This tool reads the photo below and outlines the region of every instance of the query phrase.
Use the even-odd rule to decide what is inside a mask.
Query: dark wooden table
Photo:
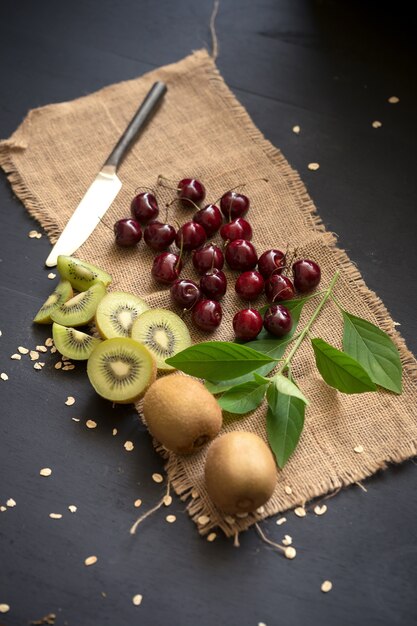
[[[12,497],[17,504],[0,513],[0,604],[10,604],[10,612],[0,615],[0,625],[22,626],[53,612],[56,625],[83,626],[163,626],[236,626],[322,624],[342,626],[411,625],[417,622],[417,530],[416,466],[412,461],[385,471],[365,483],[366,492],[356,485],[329,501],[326,516],[297,519],[291,512],[282,528],[269,519],[263,526],[270,537],[280,541],[284,533],[292,535],[299,553],[295,561],[288,561],[261,542],[253,530],[243,534],[239,550],[219,535],[212,544],[200,538],[181,501],[174,498],[175,524],[166,524],[164,511],[147,520],[133,539],[127,531],[138,513],[133,503],[140,496],[144,510],[158,501],[164,488],[152,482],[151,475],[164,467],[130,407],[110,410],[106,402],[92,399],[82,366],[64,376],[51,366],[37,373],[28,359],[10,360],[18,346],[34,347],[45,339],[49,329],[31,327],[31,319],[51,288],[43,262],[50,248],[47,238],[28,239],[28,231],[38,227],[12,193],[5,176],[0,176],[1,251],[0,371],[9,374],[9,381],[0,381],[0,506]],[[327,227],[335,232],[371,287],[382,297],[411,349],[417,352],[416,325],[417,214],[416,209],[415,39],[406,3],[347,2],[288,0],[223,0],[216,22],[220,49],[218,65],[228,84],[264,133],[301,173]],[[178,59],[210,43],[209,20],[212,8],[211,0],[108,1],[36,2],[17,0],[2,5],[0,25],[0,137],[7,138],[31,108],[71,99]],[[333,591],[324,595],[319,589],[324,579],[333,581]],[[98,564],[85,568],[84,558],[97,554]],[[44,466],[54,470],[49,479],[38,476]],[[77,397],[73,408],[63,404],[68,394]],[[308,162],[320,162],[320,171],[308,171]],[[140,607],[131,602],[135,593],[144,596]],[[94,431],[85,427],[86,418],[97,421]],[[123,449],[126,439],[134,442],[134,452]],[[64,513],[61,520],[49,519],[50,512]],[[401,98],[397,105],[387,102],[392,95]],[[299,136],[291,130],[296,123],[302,128]],[[72,514],[66,508],[73,503],[78,511]],[[383,122],[380,128],[371,127],[374,120]]]

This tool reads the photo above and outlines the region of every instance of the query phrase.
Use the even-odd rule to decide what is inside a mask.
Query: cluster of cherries
[[[134,246],[141,240],[143,226],[143,240],[153,250],[160,253],[153,260],[152,275],[157,281],[171,286],[170,293],[174,302],[184,310],[191,311],[192,322],[203,331],[212,331],[220,325],[222,318],[222,309],[219,301],[228,289],[226,275],[222,270],[225,260],[230,269],[241,272],[235,283],[235,290],[239,297],[248,302],[255,300],[264,292],[270,305],[263,318],[258,310],[251,308],[242,309],[234,316],[233,325],[236,338],[242,340],[254,340],[263,328],[280,338],[291,330],[292,322],[290,311],[278,302],[292,299],[296,292],[303,293],[310,291],[318,285],[321,277],[320,266],[310,259],[299,259],[292,264],[293,281],[282,272],[288,269],[285,253],[277,249],[266,250],[259,258],[252,242],[252,227],[244,218],[250,206],[249,197],[231,190],[226,192],[220,199],[220,209],[215,203],[199,208],[206,194],[203,184],[195,179],[185,178],[176,185],[177,197],[184,208],[197,208],[192,220],[186,222],[176,230],[170,223],[158,221],[159,209],[155,195],[147,191],[140,193],[133,198],[131,205],[132,217],[119,220],[114,225],[116,243],[121,246]],[[192,264],[200,276],[199,284],[192,280],[179,278],[182,268],[182,251],[192,252]],[[224,242],[224,252],[215,244],[206,241],[218,232]],[[174,242],[180,254],[166,250]]]

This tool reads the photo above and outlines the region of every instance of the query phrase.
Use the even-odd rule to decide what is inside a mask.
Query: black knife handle
[[[166,85],[158,80],[152,87],[117,143],[104,165],[105,166],[112,166],[117,170],[122,160],[129,148],[136,138],[139,132],[146,124],[167,90]]]

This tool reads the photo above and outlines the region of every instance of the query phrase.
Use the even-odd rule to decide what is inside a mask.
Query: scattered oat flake
[[[388,102],[392,104],[395,104],[399,102],[400,100],[400,98],[396,96],[392,96],[388,98]]]
[[[52,279],[56,278],[56,274],[52,272],[50,272],[47,277],[52,280]]]
[[[129,440],[124,443],[124,448],[128,451],[132,451],[134,449],[134,445],[133,442]],[[159,482],[161,482],[160,480]],[[155,478],[154,479],[155,481]]]
[[[306,515],[306,511],[304,507],[298,507],[294,509],[294,511],[295,515],[299,517],[305,517]]]
[[[379,121],[377,120],[372,122],[372,127],[376,129],[376,128],[380,128],[382,125],[383,124]]]
[[[2,335],[2,331],[0,329],[0,338]]]
[[[261,506],[256,509],[256,513],[261,514],[263,514],[265,512],[265,508],[263,505]]]
[[[224,519],[227,523],[232,525],[235,524],[235,520],[232,516],[227,515]]]
[[[0,507],[0,512],[3,512],[7,510],[7,507],[6,507],[2,505]]]
[[[73,405],[75,402],[75,398],[71,396],[68,396],[66,401],[65,402],[66,405],[69,406]]]
[[[40,352],[45,353],[47,352],[47,348],[43,345],[38,345],[37,347],[36,345],[36,350]]]
[[[199,497],[199,492],[195,489],[194,488],[191,492],[191,497],[194,499],[198,497]]]
[[[18,348],[18,352],[22,354],[27,354],[29,353],[29,349],[25,348],[26,347],[19,346]]]
[[[48,337],[45,341],[45,346],[50,347],[54,346],[53,345],[53,339],[50,337]]]
[[[172,515],[167,515],[166,517],[166,521],[169,523],[174,523],[176,520],[176,516],[171,514]]]
[[[16,502],[13,498],[9,498],[6,503],[7,507],[12,507],[16,506]]]
[[[51,519],[61,519],[63,517],[62,514],[56,513],[50,513],[49,516]]]
[[[154,473],[153,475],[152,473],[152,480],[157,483],[162,483],[163,481],[164,480],[162,475],[158,473]]]
[[[113,436],[117,435],[117,428],[113,428],[112,434]]]
[[[316,505],[314,508],[314,513],[319,516],[323,515],[324,514],[327,512],[327,507],[324,503],[323,505]]]
[[[37,351],[33,350],[31,350],[29,354],[31,359],[31,360],[35,360],[39,359],[39,353]]]
[[[75,369],[75,365],[71,364],[73,365],[67,365],[62,368],[63,371],[67,371]]]
[[[72,417],[71,419],[76,422],[80,422],[80,418],[78,418]]]
[[[51,475],[52,474],[52,470],[49,468],[42,468],[39,473],[40,473],[41,476],[43,476],[47,477]]]
[[[292,488],[290,486],[286,485],[284,488],[285,493],[289,495],[292,494]]]
[[[132,601],[135,606],[139,606],[141,604],[143,597],[141,594],[137,594],[133,596]]]
[[[287,521],[285,517],[282,517],[278,519],[277,518],[276,523],[277,525],[281,525],[285,523]]]
[[[31,230],[30,232],[29,230],[28,237],[31,238],[36,238],[39,233],[35,230]]]
[[[294,125],[296,126],[293,126],[292,130],[295,134],[299,134],[301,129],[299,125]]]
[[[33,368],[37,370],[41,370],[43,366],[42,365],[41,363],[37,362],[33,365]]]
[[[137,508],[141,506],[142,502],[142,500],[141,499],[137,499],[136,501],[135,499],[134,506]]]
[[[17,353],[14,353],[10,358],[14,360],[21,360],[21,355]]]
[[[7,374],[3,372],[0,374],[0,378],[4,381],[7,381],[9,378]]]
[[[325,593],[329,592],[332,588],[332,582],[328,580],[326,580],[322,583],[321,587],[321,591]]]
[[[284,556],[288,559],[294,559],[296,556],[296,551],[294,547],[290,546],[286,548],[284,552]]]
[[[215,532],[210,533],[207,537],[207,540],[208,542],[212,542],[216,539],[217,535]]]
[[[57,352],[57,348],[54,346],[52,346],[50,350],[51,354],[52,354]]]
[[[263,622],[259,622],[258,625],[259,626],[268,626]]]
[[[62,363],[61,361],[57,361],[59,362],[55,363],[54,367],[56,368],[54,369],[61,369],[62,367]]]
[[[40,239],[42,236],[42,234],[41,233],[37,233],[35,236],[36,239]]]
[[[282,539],[282,544],[286,546],[290,546],[292,543],[292,537],[289,535],[285,535],[283,541]]]
[[[168,494],[166,494],[163,498],[163,504],[166,506],[170,506],[172,503],[172,496],[171,496]]]
[[[198,517],[197,521],[199,525],[207,525],[210,521],[210,517],[206,515],[202,515]]]
[[[86,427],[90,429],[93,429],[97,427],[97,423],[95,421],[91,420],[87,420],[86,423]]]
[[[359,454],[362,453],[363,453],[364,449],[362,445],[359,445],[354,448],[354,452]]]
[[[319,163],[315,162],[312,162],[308,164],[308,169],[312,171],[315,171],[319,169],[320,167]]]
[[[10,606],[8,604],[4,603],[0,604],[0,613],[6,613],[10,610]]]
[[[77,510],[77,506],[75,505],[69,505],[68,508],[71,513],[75,513]]]
[[[90,556],[86,558],[84,562],[86,566],[90,566],[96,563],[98,559],[97,558],[96,556]]]

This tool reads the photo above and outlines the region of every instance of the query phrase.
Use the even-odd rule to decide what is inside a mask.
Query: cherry
[[[153,263],[151,272],[153,277],[159,282],[166,284],[171,284],[178,278],[182,268],[182,262],[179,255],[169,252],[163,252],[155,257]]]
[[[115,222],[114,226],[115,240],[117,245],[124,247],[130,247],[135,245],[141,240],[142,236],[142,230],[140,224],[136,220],[129,218],[125,218],[119,220]]]
[[[307,292],[315,288],[319,284],[321,277],[321,271],[319,265],[314,261],[306,259],[302,259],[295,262],[292,267],[295,288],[302,293]]]
[[[220,206],[221,210],[223,214],[229,221],[236,218],[244,216],[247,212],[249,208],[250,204],[249,198],[242,194],[237,193],[234,191],[228,191],[221,197]]]
[[[222,309],[220,303],[216,301],[208,299],[204,299],[198,301],[192,310],[192,320],[195,325],[202,330],[207,331],[213,331],[220,325],[222,318]]]
[[[169,224],[155,221],[147,225],[144,231],[144,239],[147,245],[154,251],[162,251],[169,247],[170,244],[174,241],[176,233],[174,227]]]
[[[216,233],[222,224],[223,218],[220,210],[217,206],[213,204],[209,204],[195,213],[192,220],[198,223],[205,229],[208,238]]]
[[[204,244],[207,237],[204,228],[199,224],[193,221],[188,221],[179,228],[175,238],[175,242],[178,248],[181,249],[181,244],[184,251],[189,251],[198,248]]]
[[[282,337],[290,331],[292,327],[292,320],[290,312],[284,305],[278,305],[280,304],[270,306],[265,313],[263,325],[266,330],[278,337]]]
[[[233,319],[233,328],[237,339],[244,340],[248,340],[255,339],[262,329],[263,321],[261,314],[255,309],[245,309],[237,312]]]
[[[157,219],[159,212],[159,210],[156,198],[152,193],[147,192],[143,192],[134,197],[131,203],[131,215],[140,223],[144,224]]]
[[[252,229],[250,224],[245,219],[241,218],[237,218],[223,225],[220,229],[220,235],[224,241],[232,241],[238,239],[252,240]]]
[[[262,276],[259,272],[252,270],[242,273],[237,279],[235,285],[235,291],[242,299],[250,301],[254,300],[263,292],[264,286],[264,280]]]
[[[203,274],[214,268],[221,270],[224,264],[224,256],[222,251],[217,245],[210,243],[197,250],[194,250],[192,258],[194,267],[199,274]]]
[[[282,251],[275,249],[270,249],[261,254],[258,261],[258,270],[266,280],[273,272],[277,273],[281,273],[283,268],[285,264],[285,255]]]
[[[231,269],[234,270],[247,271],[255,268],[258,259],[256,251],[252,243],[242,239],[238,239],[233,241],[232,241],[227,245],[225,255],[226,261]]]
[[[170,291],[171,296],[174,302],[186,310],[191,309],[201,296],[201,292],[198,286],[194,281],[187,279],[177,279],[172,285]]]
[[[186,178],[179,181],[177,193],[182,205],[187,208],[197,205],[204,200],[206,193],[205,188],[201,182],[195,179],[190,178]]]
[[[209,298],[214,300],[218,300],[225,294],[227,287],[227,280],[225,275],[223,271],[214,268],[210,271],[206,273],[201,277],[200,282],[200,288],[204,295]]]
[[[265,283],[265,291],[268,301],[272,303],[291,299],[294,297],[295,293],[293,284],[289,278],[283,275],[279,274],[272,274],[269,279]]]

